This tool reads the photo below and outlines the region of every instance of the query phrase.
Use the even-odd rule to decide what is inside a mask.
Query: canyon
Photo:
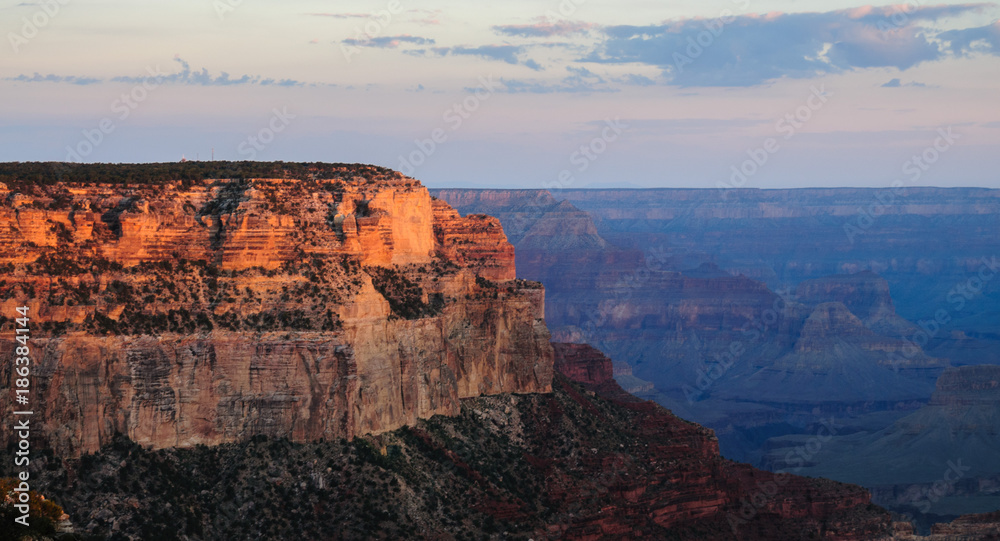
[[[846,268],[778,283],[737,272],[732,259],[700,256],[688,247],[641,245],[645,217],[612,213],[621,223],[545,192],[428,191],[417,181],[385,168],[342,164],[212,164],[103,165],[2,164],[0,175],[0,356],[13,359],[13,314],[24,305],[32,316],[34,438],[32,471],[85,534],[116,539],[263,537],[420,538],[423,532],[450,532],[444,538],[490,537],[590,539],[737,538],[890,539],[913,535],[856,484],[788,475],[768,459],[770,451],[826,422],[843,438],[918,414],[938,384],[938,402],[960,405],[968,388],[949,368],[972,358],[939,353],[991,348],[991,335],[963,325],[944,342],[913,343],[924,326],[901,317],[893,283],[881,273]],[[0,408],[11,411],[11,364],[0,369]],[[993,524],[981,517],[953,522],[955,532],[980,531]],[[771,467],[773,473],[733,461],[735,457]],[[743,218],[745,211],[729,209],[719,216]],[[973,298],[968,313],[978,314],[983,301]]]
[[[623,365],[620,379],[640,396],[657,401],[681,417],[714,429],[724,456],[776,470],[785,466],[768,453],[785,440],[809,441],[831,418],[845,426],[838,435],[874,433],[913,413],[930,401],[939,377],[950,367],[1000,364],[1000,336],[996,335],[1000,285],[996,254],[1000,253],[1000,190],[915,188],[899,191],[845,188],[841,189],[762,190],[610,189],[578,190],[431,190],[463,213],[484,212],[499,217],[516,249],[518,275],[543,282],[547,290],[546,318],[555,340],[593,344]],[[954,507],[932,521],[987,509],[986,504]],[[874,489],[875,485],[856,475],[850,479]]]

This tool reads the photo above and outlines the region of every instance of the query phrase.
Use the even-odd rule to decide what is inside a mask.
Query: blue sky
[[[925,2],[891,5],[840,2],[730,0],[669,2],[575,0],[488,2],[378,0],[369,2],[230,0],[44,0],[0,3],[0,160],[173,161],[181,159],[236,159],[367,162],[400,169],[431,186],[548,188],[573,187],[770,187],[927,185],[999,187],[1000,108],[996,101],[1000,72],[1000,7],[995,3]]]

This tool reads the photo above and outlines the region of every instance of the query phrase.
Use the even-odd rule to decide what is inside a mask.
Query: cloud
[[[31,77],[23,74],[15,77],[10,77],[3,79],[8,81],[25,82],[35,83],[40,82],[65,83],[80,85],[89,85],[102,82],[101,79],[89,77],[67,76],[60,76],[52,74],[42,75],[36,72]]]
[[[539,94],[562,93],[596,93],[617,92],[618,90],[608,83],[606,79],[584,67],[567,66],[566,69],[570,74],[557,83],[542,82],[536,80],[500,79],[506,93],[532,93]]]
[[[975,28],[947,31],[939,34],[938,38],[947,42],[949,48],[954,54],[963,56],[979,52],[994,55],[1000,55],[1000,20],[989,25]]]
[[[368,47],[393,49],[398,48],[401,43],[409,43],[419,45],[430,45],[436,43],[433,39],[407,35],[400,35],[398,36],[383,36],[366,39],[346,39],[341,42],[347,45],[361,47]]]
[[[627,74],[623,76],[613,79],[614,82],[625,85],[632,86],[652,86],[657,84],[655,80],[640,74]]]
[[[899,7],[865,7],[819,13],[777,13],[735,16],[724,19],[685,19],[649,26],[610,26],[602,29],[607,39],[582,59],[590,62],[624,64],[635,63],[660,67],[669,84],[681,86],[756,86],[781,78],[805,78],[857,69],[887,67],[905,70],[921,63],[941,59],[947,54],[929,29],[917,25],[917,21],[930,21],[983,9],[983,4],[956,5],[908,8],[903,25],[894,24]],[[960,45],[975,35],[955,36]]]
[[[179,84],[201,86],[229,86],[248,85],[271,86],[303,86],[305,83],[291,79],[281,79],[265,78],[261,76],[245,74],[236,78],[232,78],[229,73],[223,71],[216,75],[210,74],[206,68],[197,71],[192,70],[188,62],[179,57],[172,59],[181,66],[181,71],[170,74],[164,74],[155,79],[160,83]],[[130,76],[119,76],[111,79],[112,82],[139,84],[150,80],[149,76],[134,77]]]
[[[467,55],[476,56],[491,60],[497,60],[516,65],[519,61],[517,56],[523,52],[523,48],[519,46],[509,45],[486,45],[477,47],[464,47],[466,46],[433,48],[432,51],[442,56],[449,55]]]
[[[562,21],[551,23],[547,19],[534,24],[520,25],[501,25],[493,26],[492,29],[496,32],[503,35],[519,37],[541,37],[568,36],[578,34],[583,34],[596,27],[594,24],[578,22]]]
[[[851,9],[841,10],[851,19],[878,26],[883,30],[889,30],[902,27],[913,21],[934,21],[943,18],[961,15],[973,11],[978,12],[988,8],[992,8],[996,5],[989,3],[973,3],[946,5],[938,5],[913,8],[918,3],[899,3],[901,4],[877,7],[869,5]]]
[[[451,47],[439,47],[430,49],[430,51],[440,56],[455,55],[461,55],[474,56],[489,60],[500,61],[510,64],[516,65],[520,64],[536,71],[540,71],[544,69],[536,60],[522,58],[525,52],[525,47],[513,45],[484,45],[486,46],[470,47],[463,46]]]
[[[881,85],[882,88],[888,88],[911,87],[926,87],[927,85],[923,83],[912,81],[908,83],[903,84],[899,78],[894,78],[889,81]]]
[[[256,75],[244,75],[234,78],[226,72],[221,72],[217,75],[210,74],[205,68],[198,71],[193,71],[188,62],[176,56],[173,60],[181,66],[181,72],[167,73],[160,72],[158,65],[155,69],[150,69],[150,74],[141,76],[116,76],[106,80],[113,83],[141,84],[151,82],[158,84],[174,84],[204,86],[228,86],[241,85],[280,86],[285,87],[302,86],[307,83],[291,79],[281,79],[267,78]],[[105,79],[71,76],[61,76],[53,74],[43,75],[36,73],[32,76],[22,75],[3,79],[9,81],[37,83],[41,82],[64,83],[83,85],[102,83]]]
[[[529,59],[524,62],[525,66],[533,70],[538,71],[543,71],[544,69],[539,63],[532,59]]]

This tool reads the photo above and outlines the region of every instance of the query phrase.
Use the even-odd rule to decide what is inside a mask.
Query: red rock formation
[[[950,523],[936,524],[931,527],[931,535],[927,541],[972,541],[995,540],[1000,539],[1000,511],[975,515],[963,515]]]
[[[458,212],[443,201],[436,199],[432,202],[434,215],[434,232],[437,247],[447,258],[474,269],[486,279],[501,281],[514,279],[516,275],[514,249],[513,245],[508,242],[498,219],[481,214],[477,214],[461,217]]]
[[[576,382],[592,385],[599,385],[613,380],[613,370],[612,361],[596,349],[586,344],[576,344],[554,343],[555,362],[554,369]]]
[[[416,181],[397,174],[338,184],[262,178],[245,183],[215,181],[185,189],[177,185],[153,186],[116,190],[99,184],[65,189],[59,195],[72,195],[74,208],[40,210],[29,206],[33,199],[16,196],[0,207],[0,240],[5,241],[0,253],[0,262],[19,262],[39,256],[38,247],[56,247],[58,232],[64,227],[77,244],[96,241],[95,249],[106,258],[130,266],[149,261],[168,261],[176,258],[203,259],[220,264],[225,269],[274,268],[300,257],[300,253],[353,255],[370,265],[430,263],[436,250],[478,261],[495,255],[489,264],[496,280],[514,279],[513,250],[496,220],[485,216],[464,220],[440,201],[434,204],[426,189]]]
[[[1000,511],[989,513],[963,515],[949,523],[940,523],[932,525],[929,536],[917,535],[911,523],[895,523],[895,534],[892,538],[893,541],[995,541],[1000,540]]]
[[[260,433],[304,441],[387,431],[436,414],[456,415],[462,398],[507,392],[549,392],[553,358],[542,316],[544,289],[514,279],[513,249],[496,220],[485,216],[461,218],[411,178],[367,172],[346,182],[277,180],[213,181],[187,188],[177,185],[144,185],[127,189],[96,185],[46,187],[47,208],[30,208],[14,197],[0,208],[0,265],[0,325],[0,354],[3,358],[0,409],[10,408],[11,315],[17,305],[31,307],[35,357],[36,421],[52,447],[66,456],[95,450],[118,432],[153,448],[237,441]],[[375,284],[368,266],[393,267],[387,283]],[[380,287],[398,289],[401,313],[391,307]],[[52,209],[60,197],[69,202]]]

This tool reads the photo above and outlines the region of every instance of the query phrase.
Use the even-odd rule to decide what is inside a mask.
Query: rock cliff
[[[590,385],[599,385],[610,382],[615,374],[612,361],[600,352],[587,344],[554,343],[555,359],[554,369],[574,381]]]
[[[311,177],[292,179],[212,180],[149,184],[75,183],[12,187],[0,209],[0,356],[11,358],[14,307],[30,306],[34,371],[32,404],[46,444],[65,457],[96,450],[121,432],[140,444],[156,448],[241,441],[258,434],[308,441],[388,431],[437,414],[456,415],[462,398],[509,392],[549,392],[552,373],[552,352],[542,315],[544,292],[537,283],[515,280],[513,249],[496,220],[485,216],[460,217],[411,178],[368,166],[332,166]],[[9,385],[11,365],[3,364],[2,385]],[[11,393],[3,391],[0,408],[10,409]]]

